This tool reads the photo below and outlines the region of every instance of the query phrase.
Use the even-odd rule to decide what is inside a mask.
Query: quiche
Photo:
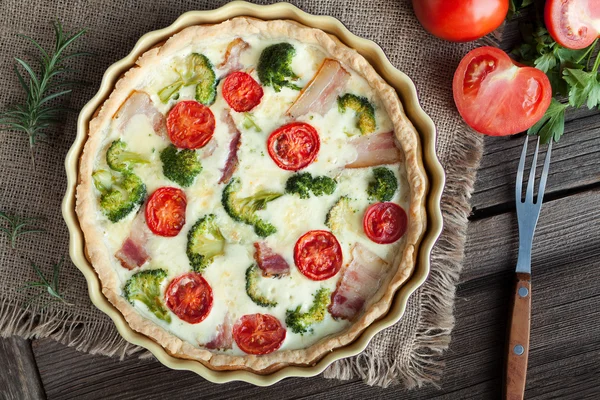
[[[414,269],[418,244],[425,228],[424,202],[426,186],[417,131],[405,115],[397,94],[361,55],[324,32],[285,20],[266,21],[241,16],[218,24],[190,26],[143,54],[118,82],[89,125],[89,133],[80,162],[76,209],[85,240],[87,256],[99,276],[104,294],[133,329],[160,343],[171,356],[198,361],[215,370],[246,370],[266,374],[288,365],[312,365],[333,349],[350,344],[364,329],[388,311],[394,294]]]

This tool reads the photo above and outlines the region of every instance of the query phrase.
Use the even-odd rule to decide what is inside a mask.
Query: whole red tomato
[[[473,41],[484,36],[493,31],[501,25],[507,14],[510,0],[412,0],[414,11],[418,19],[425,29],[437,37],[450,41],[459,42]]]

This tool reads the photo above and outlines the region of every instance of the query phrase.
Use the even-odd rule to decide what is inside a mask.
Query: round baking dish
[[[79,115],[77,137],[66,158],[65,164],[67,172],[68,184],[62,207],[63,215],[70,232],[70,254],[73,261],[86,277],[91,300],[101,310],[110,316],[118,330],[125,340],[148,349],[165,365],[171,368],[194,371],[211,382],[220,383],[238,380],[262,386],[269,385],[287,377],[300,376],[305,377],[317,375],[334,361],[360,353],[375,334],[397,322],[404,313],[408,298],[425,280],[429,272],[429,258],[432,247],[441,232],[442,224],[440,201],[444,183],[444,174],[435,152],[435,128],[432,121],[423,111],[418,103],[416,91],[413,83],[407,76],[393,67],[379,46],[371,41],[354,36],[337,20],[331,17],[310,15],[287,3],[280,3],[267,6],[261,6],[239,1],[235,1],[213,11],[194,11],[183,14],[169,27],[146,34],[139,40],[130,54],[107,69],[98,92],[91,101],[86,104]],[[420,135],[424,166],[428,176],[427,213],[427,229],[420,244],[417,264],[412,275],[397,292],[388,313],[382,318],[370,325],[359,338],[349,345],[332,351],[314,365],[305,367],[289,366],[268,375],[259,375],[246,371],[214,371],[195,361],[180,359],[169,355],[159,344],[131,329],[120,312],[109,303],[102,293],[99,278],[85,256],[84,240],[74,211],[79,159],[87,136],[89,123],[96,111],[109,95],[120,76],[132,66],[141,54],[186,27],[193,25],[218,23],[237,16],[249,16],[266,20],[275,19],[289,19],[334,35],[344,43],[364,56],[384,79],[397,90],[407,115],[415,126]]]

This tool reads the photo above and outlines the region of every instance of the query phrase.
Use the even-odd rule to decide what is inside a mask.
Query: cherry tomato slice
[[[154,233],[161,236],[170,237],[178,235],[185,223],[186,209],[187,202],[185,193],[180,189],[172,187],[161,187],[154,192],[150,197],[146,205],[145,214],[146,222],[150,230]]]
[[[376,203],[368,207],[363,218],[363,226],[365,234],[373,241],[380,244],[390,244],[400,239],[405,233],[407,228],[408,218],[404,209],[395,203],[387,202]]]
[[[296,171],[304,168],[314,161],[318,153],[320,146],[320,140],[317,131],[309,124],[301,122],[295,122],[283,126],[272,132],[267,141],[267,146],[269,154],[275,163],[281,168],[285,170]]]
[[[318,281],[327,279],[332,277],[338,273],[342,265],[343,259],[341,247],[335,236],[331,232],[322,230],[314,230],[306,233],[298,239],[295,245],[294,252],[294,261],[300,272],[307,277],[312,280]]]
[[[233,328],[233,336],[236,343],[240,349],[246,353],[256,355],[268,354],[280,348],[286,336],[286,331],[278,319],[271,315],[255,313],[242,316],[236,323]]]
[[[263,96],[263,90],[260,84],[253,79],[250,75],[244,72],[238,71],[228,75],[224,81],[222,89],[223,97],[232,109],[238,112],[246,112],[251,110],[259,104]]]
[[[211,110],[204,105],[196,101],[181,101],[174,106],[170,111],[167,117],[167,132],[172,143],[178,148],[193,149],[197,149],[206,145],[212,137],[215,129],[215,119]]]
[[[473,128],[481,133],[494,136],[501,136],[513,134],[525,131],[541,119],[550,104],[552,96],[552,89],[548,78],[543,72],[535,68],[517,66],[512,61],[502,50],[488,46],[475,49],[468,53],[460,63],[454,75],[453,86],[454,99],[458,110],[465,121]]]
[[[589,46],[600,35],[600,2],[597,0],[547,0],[545,4],[545,10],[544,14],[546,26],[551,36],[562,46],[572,49],[582,49]]]
[[[169,309],[181,319],[191,324],[196,324],[204,320],[210,312],[212,308],[213,300],[212,289],[200,273],[193,272],[189,272],[174,279],[169,285],[165,293],[165,302]]]
[[[462,42],[475,40],[484,36],[493,31],[501,25],[507,14],[509,7],[509,0],[412,0],[413,7],[416,17],[426,30],[438,37],[449,41]]]

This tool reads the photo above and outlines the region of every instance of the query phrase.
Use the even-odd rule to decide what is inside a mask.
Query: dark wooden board
[[[394,388],[385,389],[370,387],[359,381],[346,382],[326,380],[320,377],[308,379],[287,379],[270,388],[258,388],[240,382],[222,385],[210,384],[192,373],[169,370],[155,361],[129,358],[123,361],[80,353],[47,339],[34,342],[33,349],[47,394],[49,399],[90,398],[155,398],[188,399],[191,395],[204,397],[243,399],[258,397],[266,399],[288,399],[308,397],[320,399],[335,398],[428,399],[497,398],[501,383],[505,330],[517,251],[516,221],[513,212],[470,222],[464,270],[457,294],[456,313],[457,323],[450,348],[446,354],[447,366],[440,390],[430,387],[410,392]],[[542,211],[533,252],[533,303],[531,349],[526,398],[535,399],[557,398],[576,399],[600,397],[600,386],[596,383],[600,371],[600,327],[596,322],[600,316],[600,232],[594,224],[600,217],[600,191],[590,191],[546,203]]]
[[[600,118],[600,112],[596,110],[589,110],[585,108],[580,110],[569,110],[565,127],[565,135],[558,143],[554,143],[551,160],[551,164],[546,191],[546,197],[551,198],[560,197],[591,186],[600,185]],[[481,164],[477,177],[476,190],[472,198],[472,205],[475,212],[491,207],[501,207],[500,211],[514,208],[514,197],[512,189],[515,184],[515,175],[520,157],[524,138],[520,137],[485,137],[485,155],[482,159]],[[535,147],[535,143],[531,139],[528,151],[530,161]],[[543,159],[538,159],[538,164],[540,172]]]
[[[45,398],[44,392],[33,355],[30,341],[16,337],[11,337],[4,339],[0,339],[0,399],[5,400],[16,400],[41,399]]]

